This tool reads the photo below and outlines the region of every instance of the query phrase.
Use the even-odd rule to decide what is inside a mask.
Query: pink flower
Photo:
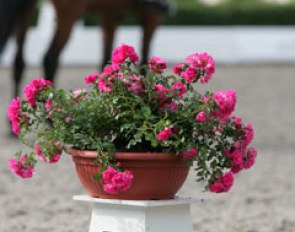
[[[172,102],[169,104],[164,105],[164,107],[168,109],[173,112],[177,111],[178,109],[178,103],[174,101],[170,101]]]
[[[195,118],[195,121],[200,122],[207,122],[209,120],[210,116],[209,115],[205,115],[207,114],[202,110],[203,111],[199,112]]]
[[[23,178],[31,178],[33,174],[34,168],[33,166],[29,164],[28,159],[26,154],[22,154],[24,155],[21,155],[20,159],[10,159],[8,164],[11,171],[15,173],[17,175]]]
[[[234,116],[233,119],[235,123],[236,130],[240,130],[242,126],[242,119],[243,118],[239,117]]]
[[[162,112],[165,110],[163,109],[168,109],[169,111],[174,112],[178,110],[178,104],[177,102],[172,100],[172,98],[165,97],[161,99],[160,106],[163,107],[159,110]]]
[[[45,109],[48,111],[50,111],[51,107],[52,100],[51,99],[47,99],[45,103]]]
[[[171,128],[166,128],[164,129],[157,135],[157,139],[161,141],[162,140],[168,140],[171,134],[172,135],[173,133]]]
[[[254,130],[251,123],[247,123],[246,126],[246,128],[244,130],[245,136],[243,142],[243,146],[245,147],[249,145],[252,141],[254,137]]]
[[[160,84],[158,84],[154,86],[154,88],[157,92],[157,98],[159,99],[163,99],[169,91],[169,89],[164,86]]]
[[[125,79],[125,84],[127,88],[129,91],[134,93],[138,95],[142,94],[141,93],[144,89],[144,85],[138,76],[134,75],[131,75],[126,81]]]
[[[73,91],[74,98],[78,98],[82,95],[86,93],[87,93],[87,89],[83,88],[84,89],[79,88],[75,88]]]
[[[209,187],[210,192],[220,193],[224,192],[228,192],[233,185],[234,181],[234,176],[232,172],[227,172],[222,176],[218,177],[216,181],[212,184]]]
[[[182,98],[185,93],[187,92],[186,85],[180,82],[175,82],[172,87],[172,92],[179,95],[177,96],[180,98]]]
[[[52,155],[47,155],[49,156],[48,158],[44,155],[43,155],[41,150],[38,143],[37,145],[36,143],[35,147],[35,151],[39,159],[44,162],[50,163],[54,163],[58,162],[61,156],[61,152],[59,151]]]
[[[208,73],[202,77],[200,77],[200,80],[199,78],[201,84],[205,84],[209,82],[210,79],[211,81],[212,75],[213,74]]]
[[[73,91],[73,96],[74,100],[76,103],[84,99],[85,99],[85,98],[87,94],[87,89],[83,88],[84,89],[79,88],[75,88]]]
[[[197,74],[196,70],[192,69],[193,68],[188,67],[185,71],[181,72],[180,76],[185,79],[185,80],[187,83],[191,83],[196,79],[197,75]]]
[[[72,117],[69,116],[65,118],[65,121],[68,123],[72,122]]]
[[[109,77],[110,80],[114,78],[115,78],[116,74],[117,75],[120,68],[120,66],[116,64],[114,64],[104,67],[103,71],[100,76],[103,77]]]
[[[167,64],[162,58],[158,57],[153,57],[147,62],[149,63],[149,67],[150,69],[155,71],[161,73],[167,68]]]
[[[228,153],[228,156],[231,160],[231,165],[234,166],[240,166],[243,162],[243,154],[244,152],[240,150],[236,149],[231,153]]]
[[[230,169],[231,171],[232,172],[235,174],[239,173],[240,172],[244,169],[243,164],[234,166]]]
[[[118,194],[120,190],[121,191],[125,191],[129,189],[131,187],[134,176],[133,175],[130,171],[120,172],[109,166],[102,174],[104,185],[104,191],[111,194]]]
[[[92,73],[90,74],[84,78],[84,82],[86,85],[91,84],[95,84],[96,80],[98,79],[99,75],[98,73]]]
[[[106,93],[112,92],[112,88],[113,86],[112,82],[108,81],[108,82],[103,78],[101,78],[98,83],[98,89],[102,92],[108,92]]]
[[[233,90],[228,90],[226,91],[218,91],[213,94],[213,98],[215,101],[218,107],[218,109],[215,113],[215,116],[218,118],[226,118],[231,115],[231,113],[235,110],[236,100],[236,92]]]
[[[19,117],[21,108],[21,100],[18,96],[17,98],[11,100],[10,105],[8,107],[7,111],[7,115],[10,121],[14,121],[15,120]]]
[[[184,152],[180,153],[180,154],[183,158],[188,159],[192,158],[198,155],[198,150],[196,148],[191,148],[188,152]]]
[[[247,149],[245,159],[244,157],[243,167],[246,169],[248,169],[252,167],[255,163],[257,155],[257,150],[253,147],[251,147]]]
[[[21,134],[20,133],[20,122],[17,120],[13,121],[12,122],[12,126],[11,124],[12,128],[12,131],[17,135]]]
[[[130,171],[126,171],[124,172],[117,172],[117,173],[114,177],[113,176],[112,183],[115,187],[116,185],[120,191],[127,191],[131,186],[131,184],[133,179],[133,175]]]
[[[206,83],[210,80],[212,76],[215,72],[215,62],[213,58],[208,54],[206,52],[204,53],[196,53],[191,55],[186,58],[186,61],[190,67],[191,68],[197,71],[200,75],[200,81],[202,84]]]
[[[27,85],[24,90],[24,95],[25,97],[28,101],[31,106],[34,107],[36,103],[36,96],[39,92],[43,90],[48,86],[53,86],[53,83],[50,81],[46,80],[42,78],[36,78]]]
[[[177,63],[173,68],[173,73],[179,75],[183,72],[186,67],[186,64],[184,63]]]
[[[108,167],[105,171],[104,170],[102,174],[103,180],[106,183],[112,183],[113,176],[114,177],[117,173],[117,171],[113,168],[109,166]]]
[[[118,187],[112,184],[105,184],[104,183],[103,188],[106,193],[112,194],[114,195],[119,193],[119,191]]]
[[[252,167],[255,163],[257,155],[257,150],[253,147],[251,147],[247,149],[244,148],[240,149],[241,148],[236,149],[232,152],[231,153],[227,152],[226,153],[227,156],[230,157],[232,166],[231,170],[233,173],[237,173],[244,169],[248,169]]]
[[[242,132],[244,136],[243,140],[239,141],[235,143],[235,147],[238,149],[243,149],[247,147],[252,141],[254,137],[254,130],[251,123],[247,123],[245,127],[246,128],[242,128]]]
[[[17,135],[21,134],[20,133],[21,120],[26,120],[28,119],[25,115],[21,114],[21,100],[18,96],[17,98],[11,100],[10,104],[8,107],[7,111],[7,115],[8,117],[11,122],[12,131]]]
[[[127,44],[122,44],[122,45],[113,50],[112,57],[112,63],[115,64],[120,64],[124,63],[124,61],[128,58],[130,62],[132,62],[134,63],[139,61],[138,55],[136,53],[134,47],[126,45]]]

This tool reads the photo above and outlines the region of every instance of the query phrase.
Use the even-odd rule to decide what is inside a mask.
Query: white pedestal
[[[93,207],[90,227],[89,232],[193,232],[190,211],[190,205],[195,202],[202,202],[202,199],[182,198],[178,198],[170,200],[151,200],[147,201],[135,200],[117,200],[94,198],[83,195],[79,196],[74,196],[74,200],[89,202],[93,203]]]

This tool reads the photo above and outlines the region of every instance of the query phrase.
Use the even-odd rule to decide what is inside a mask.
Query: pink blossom
[[[233,119],[235,124],[236,130],[240,130],[242,126],[242,119],[243,118],[239,117],[234,116]]]
[[[235,143],[235,147],[238,149],[243,149],[247,147],[252,141],[254,137],[254,130],[251,123],[247,123],[245,127],[246,128],[242,128],[242,132],[244,136],[243,140],[239,141]]]
[[[242,164],[243,162],[243,157],[244,153],[243,155],[244,152],[238,149],[235,149],[232,153],[228,153],[228,156],[231,160],[231,165],[234,166],[238,166]]]
[[[48,86],[53,86],[53,83],[50,81],[46,80],[42,78],[36,78],[27,85],[24,90],[24,95],[26,99],[27,99],[29,104],[33,107],[35,106],[36,102],[36,96],[39,92],[43,90]]]
[[[73,91],[74,98],[78,98],[79,97],[83,94],[87,93],[87,89],[83,88],[84,89],[79,88],[75,88]]]
[[[150,69],[155,71],[161,73],[167,68],[167,64],[162,58],[158,57],[153,57],[147,62],[149,63],[149,67]]]
[[[183,72],[186,67],[186,64],[184,63],[177,63],[173,68],[173,73],[179,75]]]
[[[126,45],[127,44],[122,44],[122,45],[113,50],[112,57],[112,63],[115,64],[120,64],[124,63],[124,61],[128,58],[130,62],[138,62],[139,60],[138,56],[135,51],[134,47]]]
[[[120,172],[109,166],[102,174],[104,185],[104,191],[111,194],[118,194],[120,190],[121,191],[125,191],[128,190],[131,186],[134,177],[133,175],[130,171]]]
[[[248,169],[252,167],[255,163],[257,155],[257,150],[253,147],[251,147],[247,149],[243,148],[240,148],[236,149],[232,152],[231,153],[227,152],[226,153],[231,159],[231,163],[232,167],[231,169],[233,173],[237,173],[244,169]]]
[[[112,92],[112,88],[113,86],[112,82],[108,81],[108,82],[103,78],[101,78],[98,83],[98,87],[101,92],[105,92],[109,93],[107,92]]]
[[[65,118],[65,121],[68,123],[72,122],[72,117],[69,116]]]
[[[131,186],[131,184],[133,179],[133,175],[130,171],[126,171],[124,172],[117,172],[115,176],[112,179],[112,183],[115,187],[116,185],[120,191],[124,191],[128,190]]]
[[[216,181],[212,184],[209,187],[210,192],[220,193],[224,192],[228,192],[233,185],[234,181],[234,176],[232,172],[227,172],[222,176],[218,177]]]
[[[51,107],[52,100],[51,99],[47,99],[45,103],[45,109],[48,111],[50,111]]]
[[[11,122],[12,131],[17,135],[20,134],[20,128],[21,120],[27,118],[26,116],[21,114],[21,100],[18,96],[17,98],[11,100],[10,104],[8,107],[7,111],[7,115],[8,117]]]
[[[98,73],[92,73],[90,74],[84,78],[84,82],[86,85],[91,84],[95,84],[96,80],[98,79],[99,75]]]
[[[178,104],[177,102],[172,100],[172,98],[170,98],[166,97],[166,98],[161,99],[160,106],[163,107],[159,110],[162,111],[165,109],[163,108],[170,110],[168,111],[172,111],[173,112],[178,110]]]
[[[182,98],[185,93],[187,92],[186,85],[180,82],[175,82],[172,86],[172,92],[178,94],[178,97],[181,98]]]
[[[195,121],[200,122],[207,122],[209,120],[210,116],[208,115],[202,110],[203,111],[199,112],[195,118]]]
[[[198,155],[198,150],[195,148],[191,148],[189,151],[185,152],[181,152],[180,154],[183,158],[188,159],[192,158]]]
[[[106,183],[112,183],[113,176],[114,177],[117,173],[117,171],[113,168],[109,166],[108,167],[105,171],[104,170],[102,174],[103,180]]]
[[[245,158],[244,159],[243,167],[246,169],[248,169],[252,167],[255,163],[257,155],[257,150],[253,147],[251,147],[247,149]]]
[[[17,135],[21,134],[20,133],[20,122],[18,120],[14,120],[13,122],[12,120],[12,126],[11,124],[12,128],[12,131]]]
[[[205,52],[203,53],[196,53],[191,55],[186,58],[186,61],[190,67],[191,68],[197,71],[200,75],[200,81],[202,84],[206,83],[210,80],[212,76],[215,72],[215,63],[214,59],[210,55]]]
[[[172,135],[173,133],[171,128],[166,128],[164,129],[157,135],[157,139],[161,141],[162,140],[168,140],[171,134]]]
[[[35,147],[35,151],[39,159],[44,162],[50,163],[54,163],[58,162],[61,156],[61,152],[59,151],[52,155],[48,155],[50,156],[49,159],[43,154],[42,153],[41,148],[40,150],[39,144],[36,144]]]
[[[238,173],[244,169],[243,164],[234,166],[230,169],[231,171],[232,172],[235,174]]]
[[[163,99],[169,91],[169,89],[164,86],[160,84],[156,84],[154,87],[154,88],[157,92],[157,98],[159,99]]]
[[[213,98],[215,101],[218,107],[218,109],[215,113],[215,116],[218,118],[222,118],[226,117],[226,118],[230,116],[233,111],[235,110],[236,100],[236,92],[233,90],[228,90],[226,91],[218,91],[213,94]]]
[[[172,102],[169,104],[164,105],[164,107],[168,109],[173,112],[177,111],[178,109],[178,103],[174,101],[170,101]]]
[[[192,69],[193,68],[188,67],[185,71],[181,72],[180,76],[185,79],[185,80],[187,83],[191,83],[196,79],[197,75],[197,74],[196,70]]]
[[[205,84],[209,82],[210,79],[211,81],[212,75],[211,73],[206,73],[205,75],[200,77],[200,79],[199,79],[201,84]]]
[[[243,146],[245,147],[249,145],[252,141],[254,137],[254,130],[251,123],[247,123],[246,126],[245,130],[244,128],[245,137],[243,141]]]
[[[24,155],[21,155],[20,159],[10,159],[8,164],[11,171],[15,173],[17,175],[23,178],[31,178],[33,174],[34,168],[33,166],[28,163],[28,159],[26,154],[22,154]]]
[[[83,88],[84,89],[80,88],[75,88],[73,91],[73,96],[74,100],[76,103],[84,99],[85,99],[85,97],[87,94],[87,89]]]
[[[21,108],[21,100],[18,96],[17,98],[11,100],[10,105],[8,107],[7,111],[7,115],[10,121],[14,121],[15,120],[19,117]]]
[[[206,105],[209,101],[209,97],[207,96],[203,96],[203,101]]]
[[[140,95],[143,90],[144,90],[144,86],[142,82],[139,77],[135,75],[131,75],[126,81],[125,79],[125,84],[127,88],[129,91],[134,93],[138,95]]]
[[[106,193],[112,194],[114,195],[119,193],[119,191],[118,187],[112,184],[105,184],[104,183],[103,188]]]
[[[116,64],[114,64],[104,67],[103,71],[100,76],[103,77],[108,77],[111,81],[111,79],[115,78],[116,74],[117,75],[120,68],[120,66]]]

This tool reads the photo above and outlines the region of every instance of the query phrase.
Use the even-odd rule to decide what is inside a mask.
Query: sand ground
[[[264,65],[237,65],[233,66],[217,65],[216,74],[210,84],[200,87],[201,91],[208,88],[212,91],[220,89],[233,89],[237,90],[238,100],[236,114],[243,117],[246,121],[252,121],[257,134],[252,144],[258,148],[259,154],[256,166],[251,170],[243,172],[237,176],[235,185],[230,193],[223,195],[203,194],[199,185],[194,182],[193,173],[178,194],[209,199],[202,203],[192,206],[192,216],[195,232],[295,232],[295,182],[294,178],[295,168],[295,120],[295,65],[291,64],[282,65],[274,64]],[[37,167],[34,178],[27,180],[21,180],[11,173],[7,166],[8,160],[21,145],[18,141],[9,137],[9,130],[6,117],[6,108],[9,102],[12,90],[12,82],[9,77],[11,70],[6,68],[0,68],[0,122],[1,127],[0,136],[0,232],[84,232],[88,230],[91,210],[91,206],[86,204],[72,201],[72,196],[85,193],[76,177],[72,161],[68,156],[64,155],[59,163],[52,166],[40,163]],[[95,71],[95,67],[60,68],[57,84],[58,87],[68,88],[82,85],[84,75]],[[42,75],[39,69],[30,68],[26,73],[24,84],[33,78]]]

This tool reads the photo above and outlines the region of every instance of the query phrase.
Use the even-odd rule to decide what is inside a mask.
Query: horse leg
[[[45,79],[49,80],[53,82],[55,77],[59,62],[59,57],[61,53],[61,52],[68,40],[70,36],[73,26],[77,19],[81,16],[83,12],[79,12],[79,14],[77,11],[73,12],[69,9],[64,11],[59,11],[57,8],[57,24],[53,38],[51,43],[44,57],[43,62],[44,71]]]
[[[105,65],[106,65],[111,61],[111,57],[113,45],[114,38],[115,32],[116,29],[119,24],[120,18],[113,15],[106,14],[102,14],[101,19],[101,25],[103,36],[103,55],[102,66],[101,68],[103,69]]]
[[[144,9],[139,12],[139,18],[143,31],[142,41],[141,54],[142,57],[141,64],[147,64],[149,55],[151,41],[154,33],[156,29],[159,25],[163,24],[164,20],[164,14],[158,10],[154,9],[150,9],[146,8],[148,9]]]
[[[30,9],[29,7],[26,12],[22,12],[22,16],[21,14],[18,19],[18,23],[16,33],[16,42],[17,48],[14,61],[13,73],[14,85],[14,97],[18,96],[19,94],[19,90],[24,69],[25,69],[25,63],[23,55],[23,50],[26,37],[27,33],[27,31],[31,23],[34,10],[33,4]]]

